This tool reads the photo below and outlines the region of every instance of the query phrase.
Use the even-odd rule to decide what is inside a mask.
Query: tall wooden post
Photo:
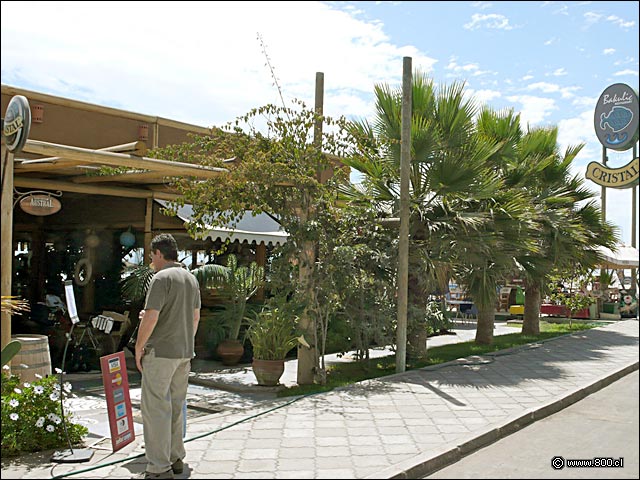
[[[306,308],[300,318],[299,327],[310,347],[299,344],[297,351],[298,362],[297,367],[297,384],[302,385],[314,384],[315,369],[319,366],[318,359],[316,324],[315,319]],[[305,240],[302,246],[302,254],[300,259],[299,272],[300,284],[310,298],[314,298],[315,292],[312,282],[315,266],[317,246],[316,242]],[[324,73],[317,71],[315,89],[315,111],[318,116],[322,116],[323,106]],[[313,214],[313,206],[310,198],[306,194],[300,209],[301,224],[310,220]],[[313,143],[317,149],[322,149],[322,120],[317,117],[314,127],[314,134]],[[319,164],[316,170],[317,181],[321,181],[322,168]]]
[[[1,149],[2,161],[1,176],[2,180],[1,203],[1,276],[0,288],[2,297],[11,295],[12,270],[13,252],[13,240],[12,236],[13,224],[13,191],[14,187],[13,180],[14,171],[13,167],[14,157],[3,144]],[[1,312],[1,345],[3,349],[11,340],[11,317],[9,313]]]
[[[146,202],[145,221],[144,235],[143,256],[143,263],[147,265],[151,263],[150,256],[150,244],[153,238],[152,226],[153,222],[153,202],[154,202],[152,198],[147,198]]]
[[[606,188],[605,186],[601,186],[601,210],[602,220],[605,221],[606,219]],[[606,166],[607,162],[607,158],[606,147],[603,146],[602,151],[602,164]]]
[[[632,207],[631,240],[631,246],[637,249],[637,240],[636,236],[637,222],[637,197],[638,185],[632,186]],[[638,296],[636,274],[637,270],[636,268],[631,268],[631,287],[636,294],[636,299]],[[633,147],[633,159],[637,158],[638,153],[637,148],[637,143]]]
[[[266,273],[266,247],[265,242],[261,242],[256,244],[256,255],[255,260],[257,265],[265,269],[265,275]],[[265,295],[264,286],[261,286],[256,293],[256,299],[261,301],[264,300]]]
[[[406,368],[407,326],[408,294],[408,264],[409,242],[409,190],[411,150],[412,62],[412,57],[403,57],[403,83],[402,87],[401,136],[400,181],[400,222],[398,268],[398,290],[397,295],[398,301],[396,343],[396,373],[404,372]]]

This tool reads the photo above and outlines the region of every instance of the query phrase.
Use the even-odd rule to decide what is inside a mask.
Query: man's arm
[[[149,309],[144,311],[144,314],[140,322],[135,348],[135,355],[137,368],[142,372],[141,360],[144,353],[144,348],[157,323],[159,315],[159,310]]]
[[[195,309],[194,310],[194,337],[197,332],[200,318],[200,310],[201,309],[197,308]]]

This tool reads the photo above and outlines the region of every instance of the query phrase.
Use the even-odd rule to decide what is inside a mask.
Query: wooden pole
[[[2,153],[1,170],[2,185],[1,196],[1,266],[1,275],[0,290],[3,297],[11,295],[13,248],[12,230],[13,228],[13,169],[14,155],[10,153],[4,144],[2,144],[1,155]],[[11,317],[9,313],[1,312],[1,347],[4,348],[11,340]]]
[[[148,198],[146,202],[145,220],[144,235],[144,254],[143,262],[145,265],[149,265],[151,261],[150,256],[151,251],[150,248],[150,244],[153,238],[152,226],[153,224],[153,198]]]
[[[637,239],[636,235],[637,223],[637,197],[638,185],[632,186],[632,211],[631,234],[631,246],[635,248],[637,247]],[[636,299],[638,296],[636,274],[637,270],[636,268],[631,268],[631,287],[636,294]],[[633,159],[637,158],[637,142],[633,147]]]
[[[601,210],[602,220],[605,221],[606,219],[606,188],[605,186],[601,186]],[[607,162],[607,158],[606,147],[602,146],[602,162],[606,167]]]
[[[265,275],[266,273],[266,247],[265,242],[261,242],[256,244],[256,256],[255,260],[257,265],[265,269]],[[264,300],[265,296],[264,286],[261,286],[258,290],[256,294],[256,299],[261,301]]]
[[[310,348],[298,343],[297,356],[298,360],[297,369],[297,384],[302,385],[314,384],[314,374],[318,365],[318,354],[316,328],[316,319],[307,307],[300,317],[299,327]],[[315,292],[313,285],[313,277],[317,252],[317,243],[310,240],[304,240],[302,246],[302,255],[300,259],[299,272],[300,283],[306,294],[311,298],[309,306],[313,305]],[[324,76],[322,72],[316,72],[315,99],[315,114],[322,114],[322,109],[324,81]],[[300,221],[302,225],[313,218],[315,208],[305,192],[300,209]],[[314,135],[313,142],[316,149],[320,150],[322,145],[322,119],[316,119],[314,126]],[[321,169],[319,164],[316,168],[317,181],[321,180]]]
[[[412,82],[412,57],[403,57],[403,66],[402,104],[401,119],[402,124],[401,137],[400,184],[400,222],[398,268],[398,297],[396,355],[396,373],[404,372],[406,368],[407,326],[408,294],[408,264],[409,242],[409,190],[411,150]]]

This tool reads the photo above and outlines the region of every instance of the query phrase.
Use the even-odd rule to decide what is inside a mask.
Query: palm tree
[[[588,268],[596,265],[598,258],[593,249],[599,245],[609,246],[616,241],[612,224],[603,221],[593,200],[594,194],[584,187],[584,180],[570,174],[570,166],[584,145],[568,147],[564,154],[560,153],[557,143],[558,127],[532,128],[523,134],[519,125],[519,117],[510,111],[497,113],[486,108],[478,118],[478,133],[502,142],[504,146],[499,153],[490,159],[508,187],[526,193],[530,201],[532,220],[535,224],[528,232],[533,236],[534,248],[522,249],[516,253],[515,258],[525,277],[525,307],[522,333],[533,335],[539,334],[539,315],[541,295],[554,268],[565,269],[577,264]]]
[[[476,230],[493,219],[474,207],[474,203],[492,199],[500,189],[499,178],[486,167],[488,157],[494,154],[498,147],[497,143],[475,135],[474,117],[476,108],[472,101],[465,99],[464,84],[456,83],[436,89],[432,81],[418,71],[413,77],[412,96],[410,195],[410,245],[408,302],[413,312],[425,312],[429,293],[428,286],[438,282],[440,269],[459,259],[467,241],[466,233]],[[401,113],[401,91],[384,84],[375,86],[377,116],[372,125],[365,121],[353,122],[353,134],[368,139],[368,148],[360,157],[348,159],[344,163],[363,174],[364,179],[361,187],[347,186],[341,192],[350,201],[361,201],[377,206],[384,216],[398,216]],[[408,334],[410,355],[421,356],[426,354],[426,331],[423,322],[411,320]]]

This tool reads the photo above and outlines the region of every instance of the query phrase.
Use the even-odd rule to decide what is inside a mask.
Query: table
[[[447,305],[455,306],[456,310],[456,314],[454,318],[461,318],[466,319],[466,316],[470,310],[474,307],[474,302],[470,300],[446,300]]]

